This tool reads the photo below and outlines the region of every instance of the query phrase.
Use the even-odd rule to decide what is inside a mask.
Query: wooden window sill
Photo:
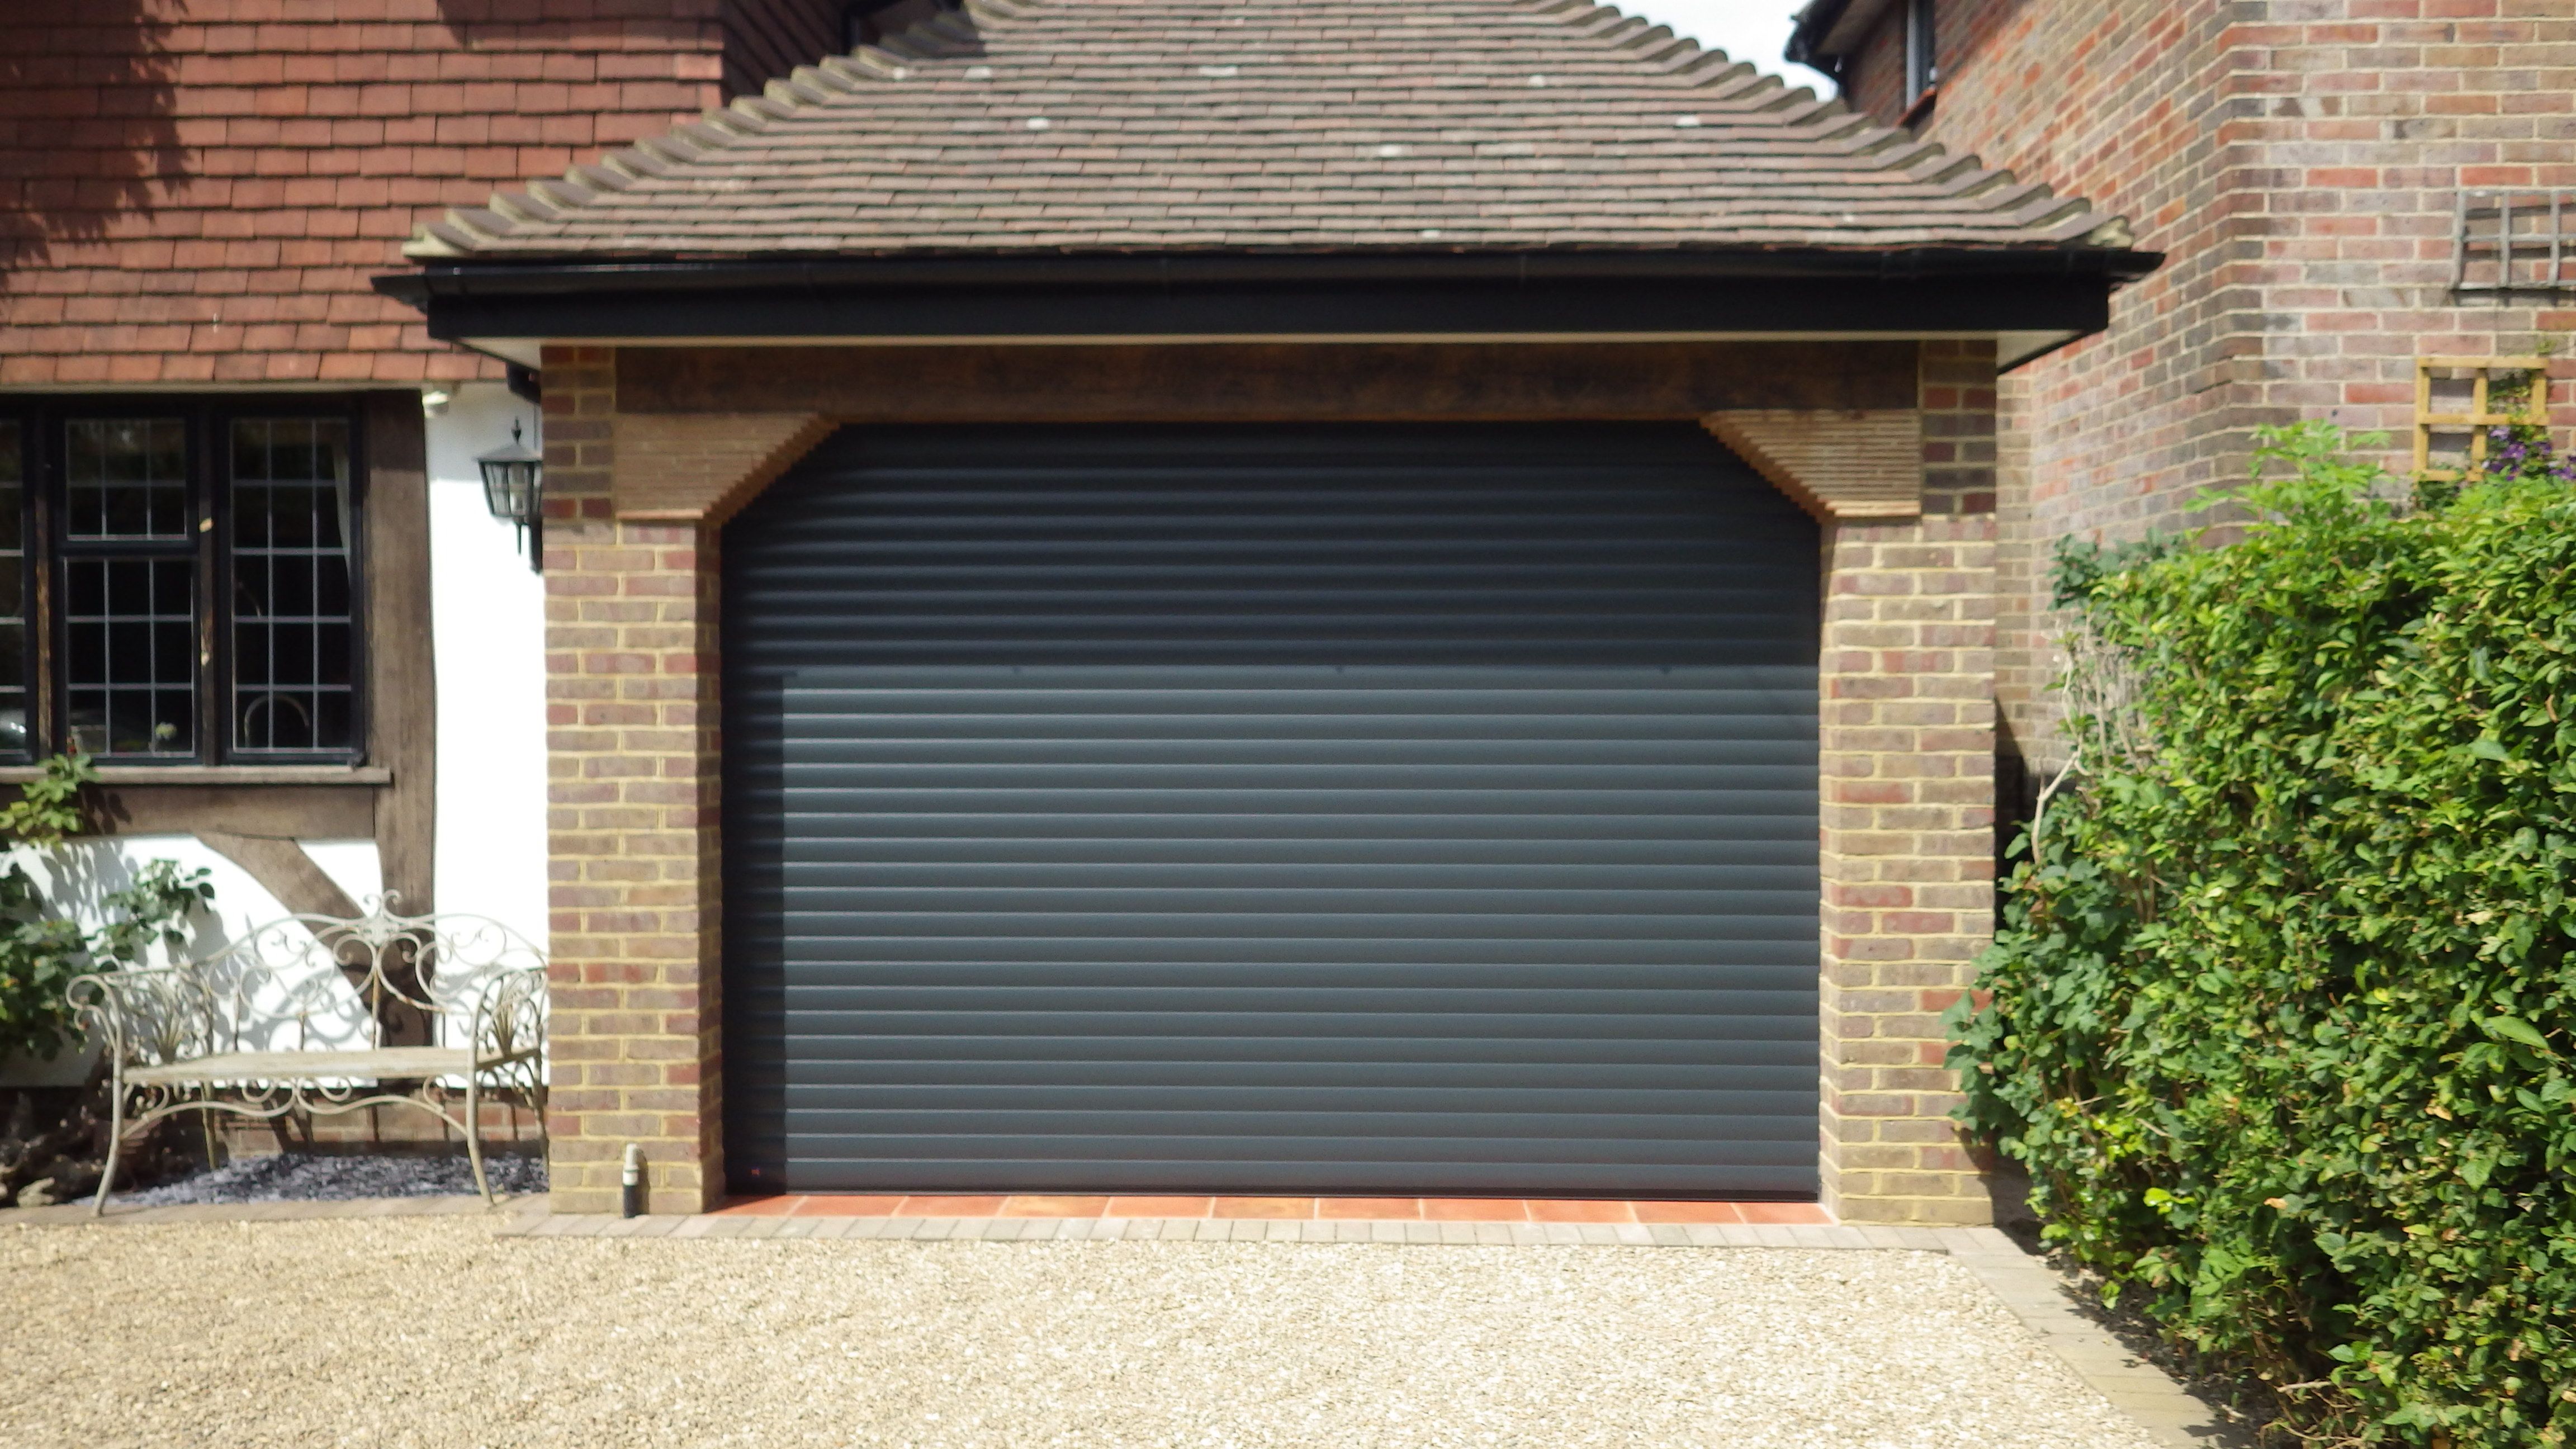
[[[318,765],[242,765],[236,766],[103,764],[96,767],[102,785],[159,785],[273,787],[279,786],[384,785],[392,783],[392,770],[383,766]],[[41,778],[44,772],[38,765],[0,766],[0,785],[19,784]]]

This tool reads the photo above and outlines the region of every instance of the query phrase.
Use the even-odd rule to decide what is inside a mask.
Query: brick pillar
[[[1992,939],[1995,555],[1992,350],[1977,344],[1927,344],[1924,360],[1925,517],[1914,520],[1844,520],[1829,525],[1821,690],[1823,941],[1823,1184],[1825,1205],[1848,1222],[1980,1223],[1991,1219],[1990,1195],[1948,1112],[1958,1101],[1939,1015],[1971,984],[1973,959]]]
[[[621,1147],[644,1145],[657,1211],[693,1210],[721,1200],[716,564],[712,521],[617,516],[621,494],[638,507],[661,498],[644,457],[622,472],[615,456],[613,355],[602,349],[550,349],[547,358],[549,692],[555,1002],[553,1136],[555,1207],[570,1212],[612,1208]],[[1926,348],[1923,393],[1924,517],[1830,522],[1823,658],[1823,1169],[1826,1205],[1850,1221],[1977,1222],[1990,1216],[1984,1184],[1945,1114],[1955,1101],[1938,1014],[1969,984],[1970,963],[1991,935],[1994,566],[1992,353],[1971,344]],[[820,434],[806,419],[701,419],[705,446],[660,453],[701,459],[709,473],[685,489],[694,508],[742,495],[738,469],[763,473]]]
[[[604,1212],[617,1207],[621,1150],[630,1141],[644,1148],[652,1211],[692,1211],[715,1205],[723,1193],[717,993],[719,986],[716,570],[711,536],[694,523],[620,521],[613,507],[614,356],[606,348],[548,348],[544,361],[547,476],[546,560],[552,959],[551,1199],[555,1211]]]

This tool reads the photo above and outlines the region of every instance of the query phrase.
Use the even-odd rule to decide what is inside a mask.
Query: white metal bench
[[[543,953],[498,921],[471,915],[396,916],[389,896],[356,919],[301,914],[271,922],[200,958],[168,967],[100,972],[75,979],[67,994],[111,1065],[111,1140],[93,1212],[104,1210],[122,1141],[130,1132],[178,1112],[199,1111],[278,1120],[333,1115],[388,1104],[416,1106],[440,1118],[463,1135],[477,1190],[492,1201],[479,1133],[481,1104],[496,1094],[516,1096],[533,1108],[542,1134],[546,1094],[544,1060],[547,991]]]

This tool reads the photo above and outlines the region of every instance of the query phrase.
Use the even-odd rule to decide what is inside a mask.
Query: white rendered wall
[[[509,443],[511,422],[522,423],[530,446],[539,445],[537,409],[496,384],[456,386],[443,413],[427,419],[437,767],[434,884],[438,911],[479,913],[500,920],[543,950],[547,940],[548,874],[543,582],[516,546],[515,529],[489,515],[475,456]],[[399,701],[377,701],[375,708],[399,708]]]
[[[328,878],[342,890],[363,912],[380,898],[384,889],[380,855],[375,840],[369,838],[350,840],[326,839],[298,839],[297,844]]]
[[[182,957],[204,956],[291,912],[242,868],[189,833],[77,839],[49,852],[20,846],[0,854],[0,868],[23,867],[54,909],[93,929],[105,919],[101,904],[107,894],[130,884],[153,860],[171,860],[186,874],[205,869],[215,894],[211,907],[188,920]],[[338,1009],[318,1012],[312,1018],[315,1046],[364,1046],[356,994],[318,970],[281,988],[323,990]],[[93,1052],[80,1050],[52,1063],[0,1060],[0,1085],[73,1085],[81,1081]],[[337,866],[325,864],[325,872],[360,900],[363,893],[351,888],[376,878],[374,841],[317,842]],[[143,965],[170,965],[169,955],[155,942]]]
[[[191,930],[209,949],[245,931],[292,913],[246,871],[189,833],[77,838],[50,852],[22,846],[0,852],[0,867],[22,866],[45,892],[47,900],[86,926],[96,927],[102,918],[98,905],[106,894],[129,884],[154,860],[171,859],[184,873],[205,868],[217,895],[205,919],[192,923]],[[383,890],[377,847],[372,839],[308,839],[297,842],[327,875],[363,909]]]

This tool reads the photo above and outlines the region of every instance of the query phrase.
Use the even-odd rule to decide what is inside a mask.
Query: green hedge
[[[2340,434],[2311,425],[2267,436],[2262,482],[2238,494],[2256,521],[2230,546],[2071,557],[2060,581],[2087,628],[2094,713],[2075,723],[2079,767],[2047,802],[2007,893],[2003,929],[1983,968],[1990,1004],[1953,1013],[1971,1123],[2031,1169],[2046,1233],[2210,1361],[2270,1379],[2289,1427],[2328,1443],[2559,1445],[2576,1426],[2576,932],[2576,503],[2556,469],[2518,466],[2424,512],[2374,502],[2387,480],[2343,460]]]

